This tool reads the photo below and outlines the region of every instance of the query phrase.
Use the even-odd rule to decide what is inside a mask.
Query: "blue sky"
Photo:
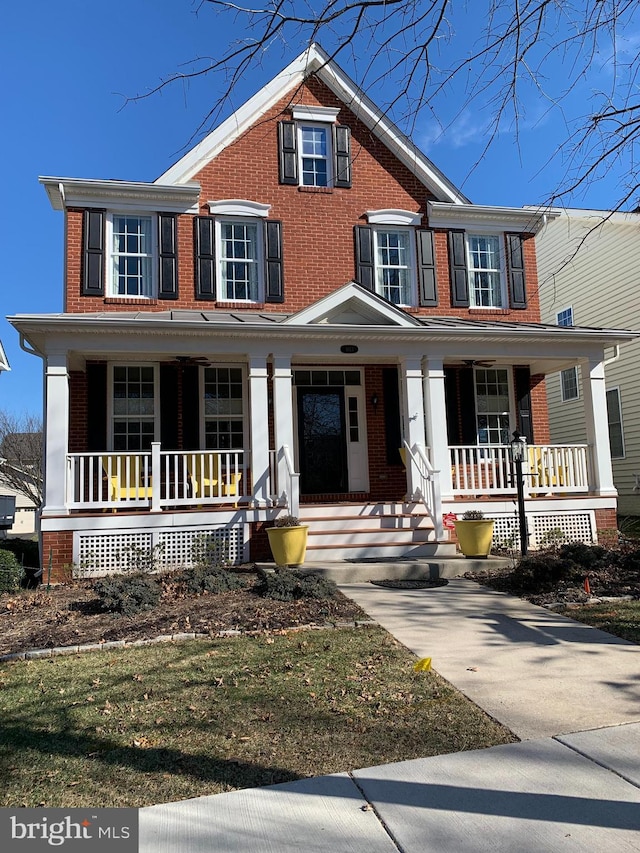
[[[205,78],[189,85],[176,85],[143,101],[125,104],[125,97],[148,91],[162,79],[195,57],[220,56],[233,40],[243,36],[243,27],[205,7],[197,16],[193,0],[112,0],[107,5],[79,0],[32,0],[28,3],[5,4],[0,19],[0,71],[3,82],[1,100],[4,133],[0,136],[3,202],[0,206],[0,245],[4,262],[0,282],[0,335],[13,370],[0,377],[0,409],[36,413],[41,409],[42,370],[40,360],[21,352],[17,335],[4,318],[12,314],[60,312],[62,305],[62,260],[63,214],[52,210],[43,188],[38,183],[38,175],[152,181],[185,152],[193,133],[220,93],[220,80]],[[463,92],[451,86],[440,101],[442,126],[424,114],[412,132],[414,140],[438,166],[475,203],[517,206],[545,202],[563,177],[561,162],[549,160],[566,136],[561,112],[531,90],[518,145],[507,122],[494,145],[469,176],[469,171],[482,154],[486,137],[486,115],[477,105],[466,107]],[[273,49],[233,94],[236,108],[300,52],[300,42]],[[606,208],[618,200],[620,178],[614,169],[571,202],[577,206]],[[605,55],[563,110],[584,111],[599,77],[606,86],[607,66]],[[456,22],[460,35],[469,40],[472,20],[463,16]],[[380,104],[387,95],[384,85],[368,93]],[[357,70],[344,63],[345,70],[357,79]]]

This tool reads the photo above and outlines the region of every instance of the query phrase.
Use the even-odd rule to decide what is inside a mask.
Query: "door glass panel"
[[[344,397],[342,391],[333,391],[329,389],[308,389],[298,388],[299,437],[301,480],[302,493],[312,494],[347,491],[347,471],[344,420]]]

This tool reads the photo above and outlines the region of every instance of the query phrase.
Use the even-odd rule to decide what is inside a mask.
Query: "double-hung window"
[[[222,301],[261,301],[263,252],[262,241],[263,222],[258,220],[246,221],[231,219],[220,219],[218,223],[219,268],[218,283],[218,299]]]
[[[331,127],[327,125],[300,125],[298,129],[299,135],[300,166],[301,184],[305,186],[326,187],[330,186],[331,178]]]
[[[207,450],[229,450],[242,449],[244,445],[244,415],[243,372],[241,367],[220,366],[218,367],[206,367],[203,371],[204,419],[204,442]]]
[[[619,388],[615,388],[606,390],[607,413],[611,455],[612,458],[624,458],[625,454],[625,450],[622,417],[620,393]]]
[[[156,375],[154,366],[113,365],[112,370],[111,416],[112,430],[112,445],[114,451],[150,451],[156,432],[157,406],[156,401]]]
[[[482,445],[487,444],[505,444],[509,443],[510,427],[511,397],[509,381],[509,372],[505,369],[481,369],[475,368],[475,377],[476,409],[478,443]]]
[[[375,258],[375,285],[377,293],[396,305],[414,305],[415,251],[412,232],[408,229],[398,229],[376,228],[374,232]]]
[[[579,399],[578,369],[577,366],[575,366],[561,371],[560,376],[561,400],[565,402]],[[572,306],[557,312],[557,325],[565,327],[569,327],[574,325]]]
[[[467,240],[469,278],[470,282],[470,305],[474,307],[493,308],[500,308],[504,306],[503,285],[503,253],[501,249],[502,237],[497,235],[469,234]]]
[[[154,217],[115,213],[110,216],[111,246],[111,262],[110,295],[117,297],[137,297],[152,298],[154,294],[154,262],[155,248]]]

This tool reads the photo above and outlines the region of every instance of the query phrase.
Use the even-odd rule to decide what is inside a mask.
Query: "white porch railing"
[[[525,494],[531,496],[589,492],[588,444],[574,445],[529,445],[523,468]],[[516,492],[516,486],[512,476],[512,467],[510,447],[503,445],[484,445],[480,446],[450,446],[453,495],[511,494]]]
[[[412,470],[417,475],[417,488],[412,497],[419,499],[424,503],[427,512],[433,523],[437,541],[444,539],[439,471],[434,469],[428,457],[426,448],[416,444],[412,448],[405,439],[403,443],[406,454],[407,470],[409,481],[413,480]],[[408,469],[411,465],[412,472]]]
[[[66,504],[69,509],[145,509],[158,512],[169,506],[198,506],[237,502],[247,497],[247,453],[242,450],[214,451],[161,451],[159,443],[153,443],[151,452],[101,453],[76,453],[67,455],[67,497]]]

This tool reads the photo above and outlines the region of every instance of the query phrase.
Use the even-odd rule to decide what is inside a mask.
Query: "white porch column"
[[[447,418],[445,396],[445,376],[442,358],[430,358],[424,360],[424,384],[426,439],[430,452],[430,459],[434,468],[439,471],[441,495],[445,498],[451,498],[453,494],[450,453],[448,446]]]
[[[67,353],[51,354],[45,360],[45,409],[44,413],[45,457],[43,516],[67,514],[66,499],[68,471],[67,463],[69,424],[69,379],[67,367]]]
[[[400,364],[401,378],[404,384],[404,394],[401,395],[404,406],[403,416],[404,438],[412,449],[415,444],[426,447],[422,364],[420,358],[402,358]],[[418,473],[407,457],[407,477],[408,495],[413,496],[419,486]]]
[[[602,359],[592,359],[582,363],[582,382],[584,398],[584,410],[588,444],[591,446],[592,460],[592,481],[589,488],[599,496],[617,496],[617,491],[613,482],[608,426],[604,363]]]
[[[287,446],[293,460],[294,455],[292,381],[291,356],[273,356],[273,385],[274,427],[275,448],[278,455],[283,446]],[[283,458],[278,457],[277,464],[278,480],[277,487],[279,497],[286,487],[286,464]]]
[[[262,355],[250,356],[249,363],[250,422],[251,449],[250,460],[253,488],[253,506],[266,506],[269,498],[269,453],[267,359]]]

